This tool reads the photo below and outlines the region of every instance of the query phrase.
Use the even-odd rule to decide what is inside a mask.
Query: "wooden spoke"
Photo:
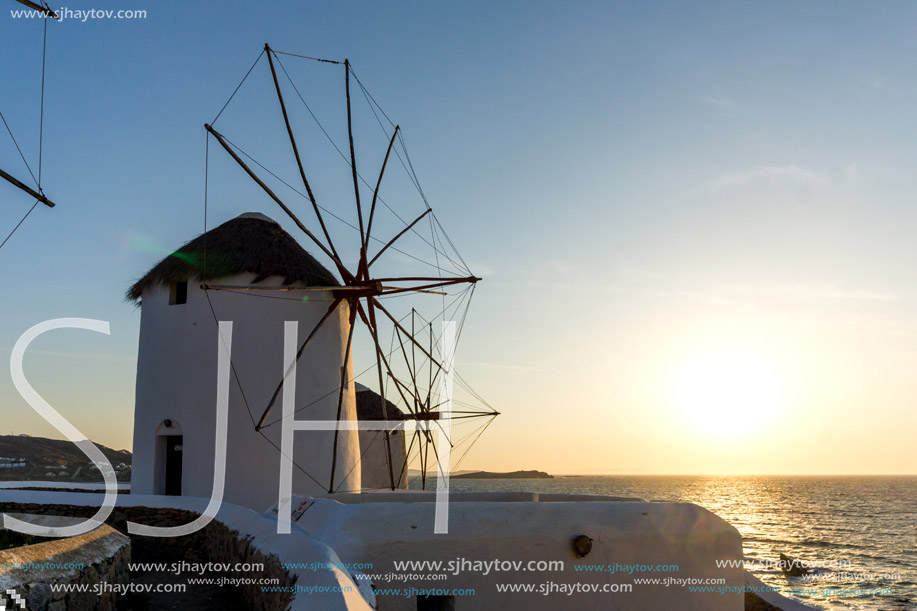
[[[376,308],[383,312],[394,324],[398,328],[407,335],[414,345],[429,359],[440,368],[442,368],[442,364],[437,361],[434,356],[421,345],[417,341],[414,337],[410,336],[397,319],[389,313],[387,309],[375,298],[371,298]]]
[[[377,356],[381,361],[385,367],[388,374],[391,377],[397,382],[397,378],[394,374],[381,348],[380,344],[376,340],[375,344]],[[373,329],[373,326],[370,322],[368,317],[361,304],[357,301],[357,310],[363,322],[369,329]],[[396,383],[396,389],[410,412],[411,410],[410,404],[402,392],[400,386]]]
[[[350,95],[350,67],[349,60],[345,58],[345,83],[347,114],[348,132],[352,173],[354,188],[356,205],[361,239],[361,243],[365,243],[366,239],[364,228],[360,196],[358,174],[355,156],[355,151],[352,127],[351,96]]]
[[[411,368],[415,381],[415,387],[416,385],[417,372],[416,353],[416,347],[412,342],[411,347]],[[416,336],[416,309],[412,307],[411,312],[411,332],[412,336]],[[417,401],[421,400],[418,392]]]
[[[281,208],[308,237],[336,264],[343,277],[345,282],[352,281],[352,277],[343,265],[335,256],[296,216],[284,203],[251,169],[235,152],[225,140],[223,136],[208,124],[204,124],[207,131],[213,135],[220,144],[250,177],[264,190],[266,194],[278,204]]]
[[[389,363],[384,354],[377,340],[376,342],[377,358],[380,359],[385,366],[389,376],[396,382],[395,387],[404,403],[413,416],[418,414],[410,408],[410,403],[401,391],[401,386],[405,384],[399,380],[394,374]],[[362,309],[362,304],[358,304],[360,315],[365,324],[369,327],[372,328],[368,317]],[[424,429],[423,434],[427,441],[427,446],[433,443],[432,435],[428,427]],[[380,307],[377,302],[374,307]],[[386,313],[391,319],[391,314]],[[405,389],[409,392],[411,390]]]
[[[381,405],[383,420],[387,422],[388,418],[387,402],[385,396],[385,387],[382,370],[382,365],[379,359],[377,359],[377,366]],[[384,437],[391,490],[395,489],[390,439],[389,430],[384,430]],[[381,346],[379,345],[378,332],[374,325],[370,330],[377,352],[381,352]],[[374,322],[374,310],[372,302],[368,302],[368,307],[370,320]]]
[[[426,456],[428,445],[424,444],[422,449],[419,448],[419,456],[421,464],[421,476],[422,490],[426,490]]]
[[[414,292],[426,294],[430,294],[444,296],[448,294],[447,292],[441,291],[425,290],[421,288],[416,289],[410,289]],[[386,291],[391,291],[398,290],[400,287],[382,287],[382,294],[387,294]]]
[[[55,203],[51,201],[43,194],[36,191],[1,169],[0,170],[0,176],[10,183],[28,194],[48,207],[55,207]]]
[[[368,243],[371,238],[372,225],[379,191],[384,173],[394,144],[400,128],[396,126],[385,156],[383,162],[374,192],[368,221],[365,240],[362,242],[360,261],[360,268],[357,273],[358,278],[362,274],[366,277],[368,277],[367,253]]]
[[[367,265],[367,269],[390,247],[409,230],[428,214],[432,212],[432,208],[429,208],[407,226],[386,244],[383,247],[373,258]]]
[[[375,299],[371,299],[369,305],[372,309],[374,301],[376,306],[383,310],[391,320],[395,323],[397,332],[399,330],[407,335],[407,331],[402,327],[400,323],[379,305]],[[420,413],[429,413],[429,400],[432,389],[428,389],[428,395],[425,404],[418,405],[418,409],[416,412],[412,411],[412,414],[416,416]],[[437,374],[442,368],[442,364],[436,362],[431,355],[432,351],[432,343],[431,346],[431,353],[425,353],[431,361],[431,369],[432,367],[432,363],[437,363]],[[394,375],[389,367],[390,376],[396,381],[396,388],[400,385],[407,386]],[[415,392],[412,393],[415,398],[415,400],[419,398],[419,389],[417,389],[415,382]],[[421,346],[413,337],[409,337],[412,341],[412,345]],[[442,425],[437,422],[437,424],[449,440],[448,434],[442,429]],[[432,441],[429,435],[429,430],[427,430],[428,443]],[[429,418],[419,418],[417,419],[434,420]],[[411,389],[407,388],[405,389],[410,393],[411,393]],[[407,359],[406,353],[404,358]],[[449,441],[451,446],[451,438]],[[431,386],[432,384],[432,377],[431,379]]]
[[[390,373],[389,376],[394,382],[399,387],[404,389],[404,391],[413,396],[413,392],[411,387],[407,384]],[[415,408],[417,402],[415,400]]]
[[[429,377],[427,395],[425,402],[425,404],[428,410],[430,409],[431,398],[434,378],[435,380],[441,368],[437,369],[436,376],[433,372],[433,364],[431,361],[428,368]],[[433,337],[432,323],[428,323],[429,333],[429,341],[430,353],[433,353],[434,335]]]
[[[438,451],[434,443],[429,443],[433,448],[434,455],[439,468],[437,471],[437,476],[439,476],[440,472],[444,472],[447,470],[444,469],[439,456]],[[447,440],[451,448],[452,446],[451,441]],[[446,467],[448,470],[448,465]]]
[[[308,287],[263,286],[237,285],[219,285],[201,284],[200,288],[204,290],[225,291],[255,291],[278,292],[337,292],[342,291],[365,290],[361,287],[320,286]]]
[[[413,287],[385,287],[389,290],[384,290],[383,295],[390,295],[408,292],[435,293],[428,289],[433,289],[457,284],[470,283],[474,283],[481,279],[474,277],[468,277],[464,278],[446,279],[434,283]]]
[[[320,226],[331,250],[334,255],[334,259],[336,264],[340,261],[339,255],[334,245],[323,219],[315,197],[305,173],[296,141],[290,123],[272,56],[273,52],[266,42],[265,47],[277,95],[281,108],[287,132],[293,151],[296,162],[304,185]]]
[[[340,299],[335,299],[324,316],[320,320],[312,330],[309,335],[299,349],[295,358],[295,362],[298,363],[304,351],[308,345],[316,335],[319,330],[331,316],[337,308],[342,300]],[[256,431],[260,432],[264,425],[264,423],[281,392],[287,372],[285,374],[276,388],[267,406],[255,428]]]
[[[375,282],[429,282],[450,281],[454,280],[460,282],[476,283],[482,279],[474,276],[449,278],[437,277],[418,277],[383,278],[375,278]]]
[[[54,19],[60,19],[58,14],[49,8],[30,1],[31,0],[14,0],[23,5],[33,9]]]
[[[404,342],[401,338],[401,332],[396,328],[395,330],[399,345],[407,368],[410,375],[413,386],[413,395],[415,399],[415,404],[416,404],[420,393],[417,384],[417,382],[414,370],[408,358],[407,353],[404,347]]]

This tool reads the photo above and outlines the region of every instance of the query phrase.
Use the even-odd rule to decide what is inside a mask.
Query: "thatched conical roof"
[[[243,273],[254,273],[254,284],[274,275],[283,278],[286,285],[295,283],[307,286],[341,286],[336,278],[274,221],[263,215],[249,213],[228,221],[192,240],[160,262],[127,291],[127,300],[138,301],[145,288],[156,283],[169,284],[190,279],[211,280]]]

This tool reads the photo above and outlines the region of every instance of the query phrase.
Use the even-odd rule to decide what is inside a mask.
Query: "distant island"
[[[503,473],[483,471],[466,473],[457,475],[452,475],[450,479],[552,479],[555,477],[545,472],[534,470],[523,470],[519,471],[509,472]]]

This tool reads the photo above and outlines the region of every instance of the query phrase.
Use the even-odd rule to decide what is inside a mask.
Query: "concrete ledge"
[[[391,502],[373,503],[369,494],[363,503],[342,504],[329,499],[314,499],[295,523],[332,547],[346,563],[370,563],[374,574],[399,573],[394,563],[407,560],[441,562],[445,566],[452,561],[518,561],[523,568],[529,561],[563,561],[563,570],[520,569],[486,574],[473,570],[449,573],[448,587],[474,589],[474,598],[455,599],[455,608],[478,608],[527,611],[538,608],[584,610],[627,609],[631,611],[674,609],[681,611],[741,611],[744,607],[744,570],[739,566],[717,568],[717,560],[742,560],[742,538],[735,528],[705,508],[688,503],[604,502],[458,502],[449,506],[449,534],[433,534],[434,502],[413,502],[392,507]],[[597,584],[609,590],[573,595],[498,591],[498,584],[531,584],[541,588],[550,582],[555,585]],[[701,580],[717,579],[727,591],[691,591],[687,586],[637,583],[636,578],[667,578]],[[378,590],[401,585],[396,581],[376,584],[380,610],[405,611],[418,608],[416,600],[398,596],[386,596]],[[576,570],[584,565],[679,565],[673,572],[615,572],[604,570]],[[572,542],[580,534],[592,539],[592,551],[585,557],[577,557]],[[441,587],[442,581],[417,582],[417,587]],[[624,584],[632,585],[632,591],[613,590]],[[710,584],[702,580],[691,584]]]

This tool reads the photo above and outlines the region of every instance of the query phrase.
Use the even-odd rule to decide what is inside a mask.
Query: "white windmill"
[[[344,67],[349,158],[335,145],[350,170],[356,207],[356,224],[342,218],[345,212],[319,206],[306,172],[278,76],[278,65],[312,118],[316,118],[273,49],[267,45],[214,121],[206,125],[209,146],[211,136],[268,199],[276,203],[327,262],[327,270],[276,223],[261,215],[245,214],[203,234],[157,265],[129,291],[129,297],[142,303],[134,445],[133,491],[208,496],[212,478],[209,467],[213,449],[213,424],[218,320],[233,320],[233,391],[230,401],[226,501],[263,508],[277,499],[281,416],[276,406],[284,388],[281,345],[284,321],[298,321],[296,419],[353,421],[360,402],[353,391],[358,380],[372,390],[373,418],[392,422],[392,428],[373,436],[372,465],[360,466],[360,443],[356,431],[301,432],[296,444],[294,493],[310,495],[406,486],[409,457],[416,440],[425,473],[430,450],[436,456],[433,432],[446,420],[497,416],[493,409],[467,409],[458,414],[441,413],[435,387],[445,359],[430,317],[420,318],[414,301],[389,299],[414,295],[435,300],[440,317],[462,318],[478,278],[468,270],[420,191],[397,125],[393,128],[378,177],[372,185],[358,173],[351,115],[351,75],[357,80],[348,62],[317,61]],[[212,126],[265,55],[302,191],[269,169]],[[423,199],[423,210],[409,221],[400,217],[382,197],[383,177],[394,151]],[[376,265],[393,253],[433,266],[436,272],[377,276]],[[283,187],[305,201],[315,218],[315,232],[292,211],[299,202],[289,204],[278,193]],[[351,227],[356,243],[352,258],[325,222],[328,217]],[[412,235],[433,249],[436,266],[402,249],[401,241]],[[384,213],[402,225],[386,241],[375,236]],[[368,357],[356,367],[351,355],[360,341]],[[375,103],[361,83],[367,102]],[[417,232],[428,225],[428,238]],[[392,337],[392,344],[385,347],[383,337]]]

